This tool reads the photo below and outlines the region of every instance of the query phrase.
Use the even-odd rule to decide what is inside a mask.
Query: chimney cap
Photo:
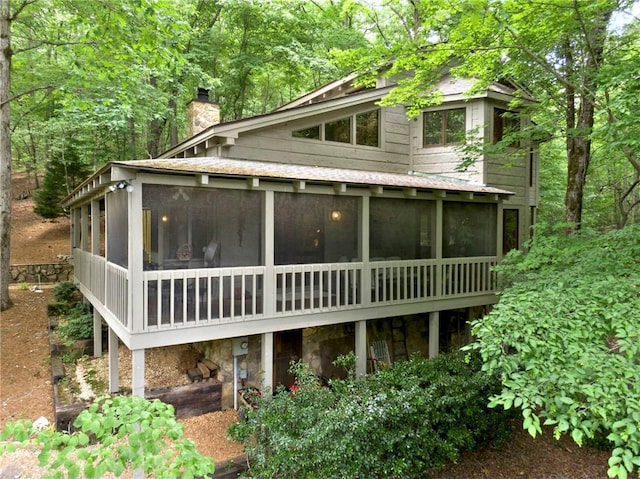
[[[199,101],[207,102],[211,102],[209,98],[210,93],[209,89],[203,88],[198,88],[197,97],[195,98]]]

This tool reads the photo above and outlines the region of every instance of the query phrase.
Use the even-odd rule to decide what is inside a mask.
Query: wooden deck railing
[[[140,297],[143,302],[143,331],[257,320],[268,318],[300,315],[457,297],[488,294],[495,290],[496,282],[495,273],[490,269],[498,263],[496,257],[414,260],[399,260],[274,266],[270,269],[264,266],[144,271]],[[126,269],[108,262],[104,258],[79,250],[74,250],[75,277],[126,327],[131,326],[127,318],[128,312],[129,277]]]

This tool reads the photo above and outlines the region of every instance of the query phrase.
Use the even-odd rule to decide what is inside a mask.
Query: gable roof
[[[357,75],[350,75],[329,83],[284,105],[269,113],[221,123],[212,126],[160,154],[158,158],[188,157],[188,151],[198,146],[210,142],[214,143],[221,138],[224,145],[225,139],[237,139],[239,134],[289,121],[296,120],[361,104],[379,101],[394,88],[395,84],[366,88],[353,85]],[[479,93],[471,95],[467,93],[474,85],[475,80],[458,78],[447,74],[433,87],[440,90],[447,101],[462,100],[486,97],[492,97],[502,101],[508,101],[516,95],[517,87],[508,86],[504,83],[494,82]]]

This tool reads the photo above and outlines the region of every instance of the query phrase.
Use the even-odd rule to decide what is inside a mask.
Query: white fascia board
[[[297,107],[302,106],[315,99],[320,98],[325,94],[343,85],[347,84],[357,77],[356,73],[329,83],[313,91],[277,108],[276,111],[281,111]]]

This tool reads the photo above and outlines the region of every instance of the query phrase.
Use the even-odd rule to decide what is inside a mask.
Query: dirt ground
[[[34,420],[41,416],[53,421],[52,389],[50,379],[46,305],[50,299],[52,288],[46,285],[41,294],[17,287],[10,289],[14,306],[0,315],[0,430],[6,422],[22,418]],[[501,450],[490,449],[464,455],[457,463],[441,471],[430,471],[430,477],[437,479],[478,479],[482,478],[501,479],[585,479],[606,478],[608,453],[584,447],[580,448],[568,440],[554,441],[549,432],[535,440],[522,431],[518,431],[508,446]],[[31,199],[21,200],[13,199],[12,264],[56,262],[58,254],[68,254],[69,224],[67,218],[53,222],[45,220],[32,213],[33,203]],[[228,441],[225,437],[226,428],[236,418],[234,410],[179,421],[185,426],[185,436],[193,439],[202,453],[221,461],[240,455],[242,451],[240,445]],[[19,458],[21,466],[7,464],[6,458],[0,458],[0,477],[38,477],[35,469],[26,465],[35,460],[35,454],[26,453],[27,457]],[[14,186],[17,193],[28,190],[24,176]],[[13,473],[22,471],[23,475]]]

